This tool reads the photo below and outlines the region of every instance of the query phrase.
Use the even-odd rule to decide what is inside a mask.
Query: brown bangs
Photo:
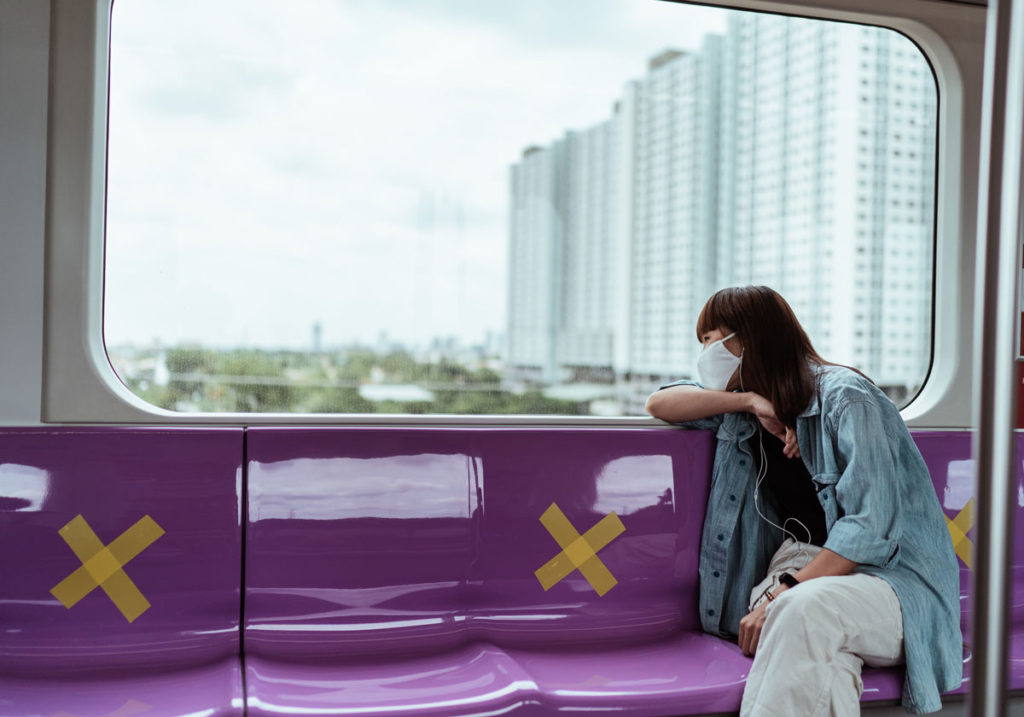
[[[735,307],[730,307],[729,294],[725,291],[718,291],[704,305],[698,318],[696,333],[699,342],[703,334],[716,329],[727,327],[734,331],[736,316]]]

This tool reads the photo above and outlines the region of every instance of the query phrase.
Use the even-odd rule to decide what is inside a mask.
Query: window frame
[[[547,425],[656,427],[666,424],[647,417],[593,417],[589,416],[242,413],[180,413],[154,407],[130,392],[116,375],[108,359],[102,332],[110,21],[114,0],[53,0],[51,18],[45,258],[44,356],[41,413],[43,423],[82,423],[244,425],[279,424],[322,425]],[[961,338],[972,335],[978,162],[985,8],[971,5],[910,0],[895,4],[888,0],[796,2],[733,0],[698,4],[880,26],[900,33],[912,40],[932,67],[938,92],[931,360],[921,390],[901,412],[911,428],[963,427],[970,424],[971,386],[972,342]]]

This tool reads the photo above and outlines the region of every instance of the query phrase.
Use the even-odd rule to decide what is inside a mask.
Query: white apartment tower
[[[552,383],[564,380],[612,380],[616,311],[626,300],[623,283],[613,274],[621,264],[628,266],[628,235],[619,209],[624,205],[619,113],[608,120],[583,131],[571,131],[547,148],[530,147],[511,171],[511,190],[508,379],[518,383]]]
[[[707,36],[698,52],[667,51],[652,59],[646,77],[628,84],[612,118],[586,131],[572,132],[545,149],[531,148],[513,169],[508,363],[514,377],[553,382],[606,371],[640,397],[661,381],[691,376],[699,347],[692,330],[701,305],[715,289],[730,285],[768,284],[787,297],[823,357],[859,367],[882,386],[899,387],[922,381],[929,361],[934,191],[936,92],[931,70],[918,50],[906,39],[889,30],[753,13],[734,13],[724,37]]]
[[[718,270],[717,285],[768,284],[789,300],[821,354],[832,360],[857,366],[883,386],[903,385],[924,378],[930,334],[930,273],[933,229],[936,93],[931,71],[921,54],[905,38],[887,30],[757,14],[731,15],[723,56]]]
[[[836,86],[835,23],[801,22],[778,16],[738,13],[731,16],[723,52],[719,180],[719,234],[717,238],[717,287],[765,283],[785,295],[821,351],[828,355],[832,342],[830,321],[836,306],[835,203],[837,137],[841,136],[835,104]]]
[[[858,37],[845,40],[856,59],[858,119],[856,141],[847,143],[851,155],[856,149],[856,159],[847,158],[847,166],[856,166],[857,209],[854,226],[853,349],[853,363],[860,365],[881,385],[900,385],[910,380],[923,381],[930,357],[933,246],[934,240],[937,92],[931,69],[917,49],[906,39],[894,33],[861,28]]]
[[[558,376],[557,343],[561,305],[562,244],[565,231],[563,217],[565,213],[563,197],[566,184],[562,166],[564,150],[562,143],[556,142],[550,148],[531,147],[525,150],[521,161],[510,170],[509,282],[508,289],[509,310],[507,366],[510,379],[552,384]]]
[[[621,261],[628,263],[628,254],[623,254],[620,186],[622,182],[620,154],[621,138],[618,108],[611,119],[584,131],[571,131],[565,136],[566,205],[561,292],[561,306],[558,354],[559,364],[569,373],[568,380],[613,379],[612,370],[615,308],[626,299],[613,271]]]
[[[623,107],[633,114],[632,258],[629,331],[622,339],[628,342],[628,366],[617,366],[619,374],[661,377],[687,372],[694,365],[699,347],[693,330],[697,313],[715,286],[715,251],[717,230],[718,104],[721,38],[708,35],[699,53],[666,52],[652,59],[648,76],[628,86]]]

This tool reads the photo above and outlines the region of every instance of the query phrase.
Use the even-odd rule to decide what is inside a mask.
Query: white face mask
[[[706,346],[697,359],[697,371],[700,382],[705,388],[712,390],[726,390],[730,379],[742,362],[742,355],[736,356],[729,351],[724,345],[725,341],[735,336],[734,332],[727,336]]]

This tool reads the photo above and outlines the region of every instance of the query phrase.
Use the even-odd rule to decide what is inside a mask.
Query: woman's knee
[[[768,611],[768,622],[786,624],[787,629],[798,629],[817,628],[821,623],[833,623],[836,617],[834,608],[829,602],[826,595],[814,585],[805,583],[783,591],[773,602]]]
[[[800,653],[813,662],[829,661],[841,650],[845,640],[839,616],[827,597],[800,584],[780,594],[769,607],[761,638],[765,642],[787,646],[786,651],[790,654]]]

